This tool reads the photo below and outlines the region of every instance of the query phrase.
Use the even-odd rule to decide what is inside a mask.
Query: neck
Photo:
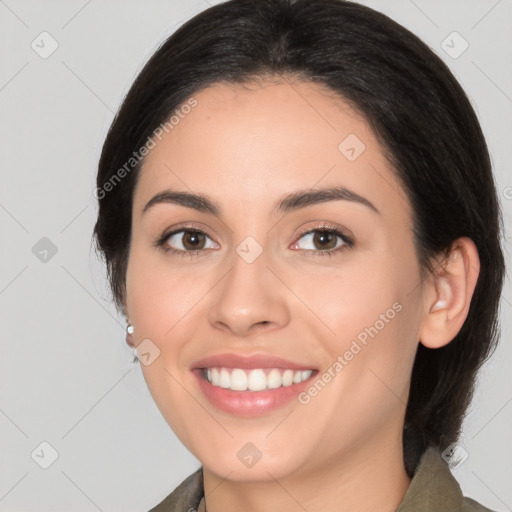
[[[223,512],[237,510],[243,510],[247,512],[305,512],[366,512],[370,510],[376,512],[395,512],[407,491],[411,480],[406,473],[403,458],[402,441],[400,437],[393,442],[366,443],[359,448],[342,453],[337,452],[320,467],[311,468],[305,466],[291,475],[277,480],[269,476],[269,480],[264,482],[238,482],[212,473],[203,466],[204,487],[207,512]]]

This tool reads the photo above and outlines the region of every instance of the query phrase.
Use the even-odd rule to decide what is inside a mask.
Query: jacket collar
[[[458,512],[461,508],[463,500],[463,495],[458,483],[452,474],[447,463],[443,459],[438,449],[434,447],[429,447],[423,454],[406,493],[396,512],[428,512],[451,511]]]

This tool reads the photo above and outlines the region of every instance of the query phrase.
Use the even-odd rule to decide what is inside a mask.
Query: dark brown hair
[[[415,35],[385,15],[360,4],[342,0],[231,0],[207,9],[184,24],[159,47],[140,72],[124,100],[112,124],[102,150],[97,177],[98,217],[94,230],[96,245],[107,265],[109,280],[116,304],[121,310],[125,295],[125,278],[130,244],[132,199],[143,159],[126,166],[135,151],[194,94],[216,82],[246,84],[267,76],[290,76],[320,84],[352,105],[371,126],[412,205],[415,245],[423,279],[434,271],[440,256],[445,256],[453,241],[462,235],[473,239],[478,249],[481,268],[468,316],[459,333],[447,346],[433,350],[419,344],[413,368],[403,439],[405,468],[411,477],[419,459],[429,445],[443,449],[458,438],[466,409],[472,399],[477,371],[494,350],[499,336],[498,312],[505,268],[501,245],[502,221],[488,150],[479,122],[465,92],[441,59]],[[126,169],[119,180],[120,168]]]

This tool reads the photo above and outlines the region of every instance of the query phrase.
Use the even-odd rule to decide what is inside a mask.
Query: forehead
[[[207,87],[193,96],[193,106],[174,118],[174,123],[155,142],[144,163],[135,193],[134,208],[141,211],[152,196],[166,189],[198,192],[222,197],[226,202],[263,205],[270,204],[270,199],[298,189],[329,186],[343,186],[367,197],[381,210],[387,207],[408,208],[404,195],[376,139],[364,118],[345,101],[317,84],[306,82],[263,82],[243,85],[220,83]]]

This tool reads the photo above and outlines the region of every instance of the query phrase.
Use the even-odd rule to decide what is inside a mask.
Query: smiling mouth
[[[207,381],[213,386],[236,391],[265,391],[290,386],[301,383],[309,379],[317,371],[313,369],[303,370],[297,370],[282,368],[259,368],[249,369],[218,367],[200,368],[202,378]]]

